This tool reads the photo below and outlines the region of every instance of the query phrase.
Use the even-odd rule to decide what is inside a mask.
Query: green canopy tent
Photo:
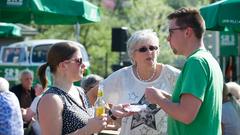
[[[13,36],[17,37],[21,36],[21,27],[18,26],[14,24],[8,23],[0,23],[0,37],[15,37]]]
[[[206,28],[207,30],[220,31],[224,31],[226,28],[232,30],[236,32],[240,32],[240,0],[223,0],[216,2],[201,8],[200,7],[200,12],[204,19],[206,24]]]
[[[237,76],[240,75],[239,70],[235,70],[240,68],[239,57],[240,53],[239,48],[239,40],[238,36],[240,32],[240,0],[222,0],[200,8],[200,12],[204,19],[206,24],[206,28],[207,30],[216,31],[220,31],[219,34],[219,40],[220,64],[225,77],[226,81],[232,80],[233,81],[240,81],[240,77]],[[228,74],[227,74],[230,70],[233,73],[230,78]],[[230,64],[230,59],[232,59],[232,63],[236,63],[231,65]]]
[[[64,25],[77,24],[77,32],[79,36],[79,24],[82,24],[96,22],[100,21],[100,15],[98,7],[92,4],[86,0],[0,0],[0,22],[18,23],[27,24],[36,23],[34,24],[53,25]]]
[[[95,22],[101,21],[100,20],[99,10],[98,7],[85,0],[30,0],[20,0],[16,1],[2,0],[0,2],[0,22],[18,23],[29,24],[33,21],[36,24],[45,24],[49,25],[60,24],[74,24],[78,23],[81,24]]]

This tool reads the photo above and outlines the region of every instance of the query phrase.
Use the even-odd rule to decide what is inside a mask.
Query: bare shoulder
[[[42,134],[47,134],[51,135],[56,134],[61,134],[62,122],[62,121],[63,103],[61,99],[58,95],[50,93],[44,95],[41,99],[38,106],[38,116],[39,122],[41,129]]]
[[[46,109],[50,109],[50,110],[54,108],[57,109],[55,108],[62,109],[63,107],[63,103],[61,99],[58,95],[49,93],[49,94],[44,95],[39,102],[39,109],[43,108],[44,110]]]

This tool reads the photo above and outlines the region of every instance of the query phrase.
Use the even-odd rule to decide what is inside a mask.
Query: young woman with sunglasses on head
[[[53,84],[44,94],[40,100],[38,106],[37,114],[41,129],[41,133],[44,135],[58,135],[62,134],[75,135],[87,135],[95,133],[100,131],[106,126],[106,122],[107,118],[105,116],[101,117],[93,117],[93,113],[90,108],[90,105],[82,88],[73,85],[73,82],[78,81],[82,79],[85,66],[82,62],[82,56],[79,48],[74,43],[68,42],[61,42],[53,45],[48,52],[47,63],[43,65],[39,68],[38,74],[41,82],[44,89],[47,87],[46,68],[49,67],[54,79]]]
[[[169,65],[162,64],[157,62],[157,57],[159,53],[159,40],[155,32],[151,30],[142,30],[134,33],[130,38],[127,43],[127,51],[133,65],[123,68],[111,74],[108,78],[103,81],[104,86],[105,100],[107,103],[114,104],[126,104],[124,103],[143,105],[141,104],[145,104],[148,106],[145,111],[138,112],[131,116],[122,119],[121,132],[120,134],[123,135],[160,135],[166,134],[167,118],[166,113],[163,112],[161,108],[153,104],[149,105],[149,104],[145,99],[144,94],[145,88],[153,86],[158,88],[165,89],[169,93],[171,93],[175,83],[175,81],[181,71]]]

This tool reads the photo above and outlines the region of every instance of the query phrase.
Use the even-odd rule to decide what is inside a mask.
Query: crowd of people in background
[[[58,135],[63,134],[80,135],[88,135],[101,132],[112,121],[121,127],[120,135],[197,135],[202,135],[203,133],[207,135],[240,135],[240,85],[234,82],[230,82],[224,83],[221,69],[218,63],[211,54],[207,51],[203,42],[203,35],[205,31],[205,23],[198,10],[190,8],[181,8],[168,15],[169,25],[169,34],[167,39],[174,54],[178,55],[182,55],[186,57],[186,62],[181,70],[169,65],[157,62],[158,55],[161,51],[159,45],[159,39],[154,31],[149,29],[141,30],[134,32],[127,42],[127,52],[132,64],[119,70],[114,72],[105,79],[99,75],[91,74],[85,77],[83,75],[85,68],[79,48],[73,42],[62,42],[52,45],[47,55],[47,61],[38,69],[39,84],[33,84],[34,74],[29,70],[23,70],[19,76],[20,83],[10,88],[8,81],[0,77],[0,135],[38,135],[42,134],[47,135]],[[104,99],[106,103],[110,105],[109,111],[101,116],[95,116],[93,105],[97,98],[98,88],[100,81],[103,85]],[[125,109],[132,105],[146,105],[145,111],[129,111]],[[49,86],[46,74],[46,68],[49,68],[53,78],[53,84]],[[81,81],[81,86],[73,85],[76,81]]]

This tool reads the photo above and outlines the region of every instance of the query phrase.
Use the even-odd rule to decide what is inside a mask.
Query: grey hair
[[[0,78],[0,92],[3,91],[9,91],[9,82],[5,79],[1,77]]]
[[[103,77],[100,76],[95,74],[91,74],[87,76],[86,75],[86,79],[85,77],[81,82],[81,87],[85,90],[86,94],[90,89],[96,85],[96,83],[98,83],[103,80]]]
[[[232,93],[230,94],[236,98],[236,99],[240,99],[240,85],[235,82],[229,82],[225,84],[227,85],[226,86],[227,88],[229,93]]]
[[[136,64],[133,58],[133,54],[136,48],[136,46],[145,44],[149,42],[149,41],[153,42],[155,46],[159,46],[159,39],[156,32],[155,32],[151,29],[145,29],[143,30],[137,31],[134,33],[132,35],[127,42],[127,49],[128,55],[131,60],[132,64],[134,65]],[[157,50],[157,55],[159,52],[159,50]]]
[[[31,75],[32,79],[34,77],[33,74],[34,73],[30,70],[28,69],[24,69],[26,70],[21,71],[19,75],[19,80],[21,80],[23,76],[23,75],[27,75],[27,74]]]

